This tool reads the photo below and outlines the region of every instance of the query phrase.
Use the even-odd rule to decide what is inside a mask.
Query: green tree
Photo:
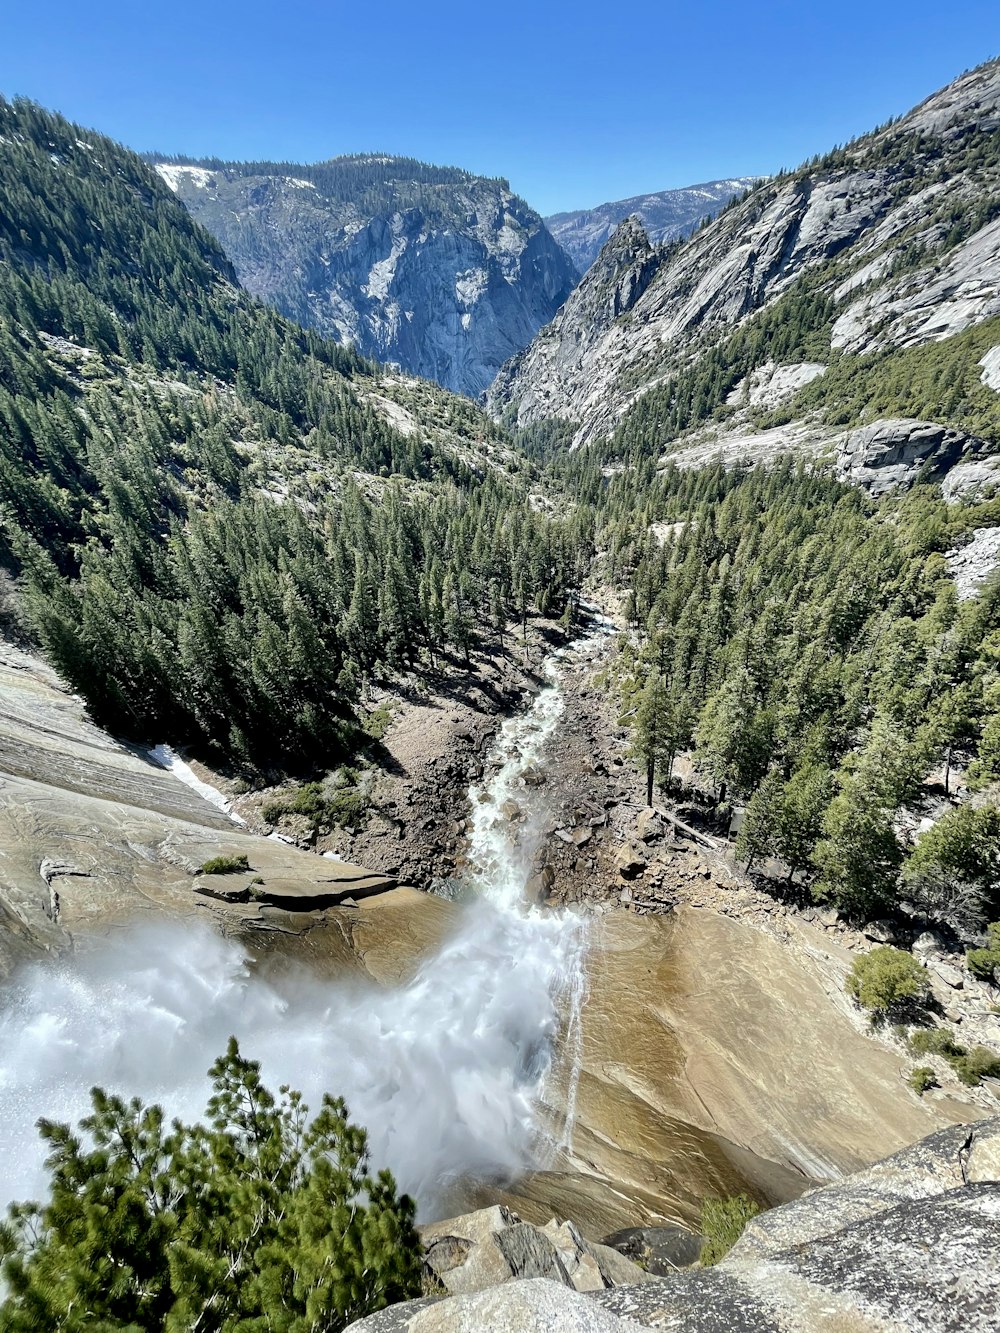
[[[928,830],[920,836],[904,867],[903,884],[914,904],[924,915],[948,922],[957,929],[977,930],[985,917],[1000,907],[1000,809],[993,805],[977,807],[965,804],[947,812]]]
[[[746,861],[746,870],[750,870],[755,860],[768,856],[776,849],[782,813],[784,784],[780,770],[772,767],[757,788],[746,807],[735,846],[736,858]]]
[[[794,773],[784,787],[775,833],[774,852],[787,864],[789,881],[793,880],[796,873],[808,863],[822,830],[823,815],[833,795],[833,777],[827,769],[817,763],[806,763]]]
[[[257,1063],[243,1058],[234,1039],[211,1071],[213,1090],[204,1124],[166,1123],[162,1109],[93,1090],[91,1112],[75,1135],[67,1125],[40,1121],[40,1132],[49,1147],[50,1195],[46,1204],[14,1205],[0,1233],[5,1291],[0,1317],[2,1333],[92,1330],[240,1333],[269,1329],[290,1333],[333,1333],[374,1310],[419,1293],[421,1250],[413,1225],[414,1207],[385,1171],[371,1174],[365,1132],[349,1123],[344,1103],[327,1095],[312,1121],[298,1093],[283,1088],[278,1100],[262,1084]]]
[[[847,991],[861,1007],[870,1011],[875,1019],[882,1019],[894,1012],[901,1012],[925,1000],[929,992],[926,974],[920,964],[911,954],[889,946],[880,946],[853,960],[845,985]]]

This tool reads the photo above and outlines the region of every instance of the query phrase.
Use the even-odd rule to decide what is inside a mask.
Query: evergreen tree
[[[49,1148],[50,1196],[44,1204],[14,1205],[0,1232],[4,1294],[0,1315],[2,1333],[38,1333],[40,1329],[203,1330],[232,1333],[268,1328],[294,1333],[331,1333],[384,1306],[420,1293],[421,1246],[413,1226],[414,1206],[406,1196],[398,1197],[389,1172],[371,1173],[365,1132],[349,1122],[343,1101],[326,1096],[311,1122],[299,1094],[285,1089],[278,1101],[260,1081],[258,1064],[243,1057],[234,1039],[211,1071],[213,1089],[204,1124],[167,1123],[162,1108],[93,1090],[91,1112],[75,1135],[67,1125],[41,1120],[40,1131]]]

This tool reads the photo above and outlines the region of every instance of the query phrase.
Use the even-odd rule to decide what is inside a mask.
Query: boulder
[[[663,837],[666,831],[663,819],[653,808],[647,807],[640,812],[637,818],[635,827],[636,835],[642,842],[647,843],[655,841]]]
[[[571,1284],[577,1291],[598,1291],[607,1287],[646,1280],[647,1274],[632,1260],[613,1248],[585,1240],[571,1221],[560,1222],[553,1218],[542,1230],[555,1246]]]
[[[869,923],[864,929],[863,933],[868,940],[884,945],[893,945],[897,943],[898,935],[891,921],[881,920]]]
[[[929,964],[929,971],[946,985],[954,989],[961,989],[964,985],[964,975],[959,969],[947,963],[939,961],[934,961]]]
[[[545,865],[527,880],[524,890],[524,896],[528,901],[537,905],[547,901],[555,881],[555,871],[551,865]]]
[[[543,1229],[526,1223],[512,1210],[499,1205],[422,1228],[421,1234],[425,1247],[425,1274],[453,1296],[482,1290],[516,1279],[544,1278],[580,1290],[600,1290],[619,1282],[641,1282],[646,1276],[638,1266],[614,1250],[585,1241],[572,1223],[553,1220]]]
[[[932,931],[925,931],[919,935],[912,945],[912,951],[916,956],[925,958],[930,954],[947,951],[947,944],[939,933]]]
[[[535,765],[529,765],[520,773],[520,779],[524,786],[531,788],[539,787],[545,784],[546,780],[545,774]]]
[[[630,880],[635,878],[644,871],[648,864],[648,859],[643,849],[633,844],[627,844],[620,849],[615,859],[615,866],[622,879]]]
[[[501,813],[505,819],[511,822],[515,822],[522,818],[522,811],[518,803],[511,799],[503,801],[501,808]]]
[[[699,1262],[703,1237],[678,1226],[628,1228],[618,1231],[604,1238],[603,1244],[616,1250],[628,1258],[638,1263],[651,1275],[666,1275]]]

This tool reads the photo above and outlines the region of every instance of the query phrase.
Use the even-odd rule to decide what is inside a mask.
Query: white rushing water
[[[105,945],[59,964],[30,967],[0,999],[0,1202],[39,1195],[44,1179],[34,1123],[39,1116],[73,1121],[88,1109],[88,1090],[94,1084],[164,1103],[170,1113],[193,1119],[203,1111],[208,1089],[205,1071],[235,1032],[245,1054],[260,1060],[267,1081],[300,1087],[313,1107],[326,1088],[346,1098],[353,1118],[368,1127],[374,1162],[391,1167],[400,1186],[416,1197],[423,1217],[433,1216],[457,1179],[507,1179],[548,1159],[556,1144],[538,1129],[537,1100],[547,1090],[572,1108],[584,992],[585,924],[574,915],[526,908],[521,897],[541,825],[544,788],[525,788],[520,777],[527,767],[544,767],[545,748],[563,713],[556,655],[546,666],[547,682],[529,711],[504,723],[488,781],[471,791],[470,871],[458,929],[408,984],[396,988],[323,981],[305,974],[275,982],[254,973],[242,948],[201,924],[175,923],[124,930]],[[501,808],[513,799],[526,817],[512,825]],[[607,629],[602,625],[578,650],[591,652]],[[571,1114],[566,1114],[563,1138],[571,1131]]]

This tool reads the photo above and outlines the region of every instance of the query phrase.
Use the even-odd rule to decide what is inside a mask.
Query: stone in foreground
[[[724,1261],[716,1266],[633,1283],[572,1290],[554,1264],[551,1275],[517,1282],[509,1265],[496,1264],[502,1285],[437,1301],[416,1301],[389,1308],[352,1327],[362,1333],[633,1333],[638,1328],[664,1329],[677,1333],[907,1333],[996,1333],[1000,1323],[1000,1123],[1000,1118],[944,1130],[845,1180],[820,1189],[758,1217]],[[587,1265],[567,1262],[564,1245],[585,1256],[592,1249],[569,1223],[537,1230],[497,1207],[434,1227],[436,1237],[502,1222],[508,1239],[522,1230],[551,1240],[561,1272],[586,1283]]]

